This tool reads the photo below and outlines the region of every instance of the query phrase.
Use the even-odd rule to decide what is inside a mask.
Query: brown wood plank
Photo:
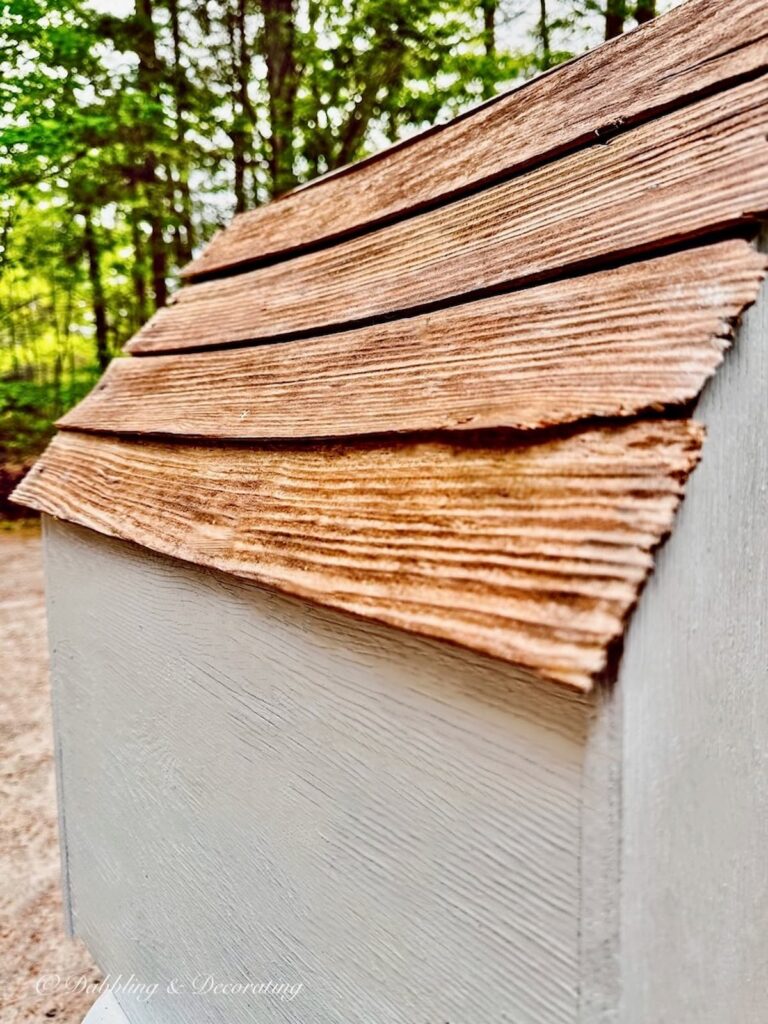
[[[586,690],[606,666],[610,644],[621,635],[627,615],[652,564],[652,550],[668,532],[688,474],[698,459],[702,430],[691,421],[653,420],[589,429],[542,443],[511,447],[500,437],[466,446],[438,442],[278,447],[167,445],[64,432],[59,434],[16,492],[14,499],[52,515],[183,559],[257,581],[298,596],[513,661],[545,677]]]
[[[693,399],[720,363],[734,320],[756,296],[767,260],[743,240],[732,240],[573,279],[531,288],[423,315],[315,339],[225,351],[115,360],[96,389],[60,421],[59,426],[98,431],[242,439],[330,437],[391,432],[499,427],[529,429],[559,425],[590,417],[624,416]]]
[[[503,288],[644,251],[738,224],[768,209],[768,76],[708,99],[618,137],[603,146],[586,150],[448,206],[324,250],[232,277],[181,288],[173,305],[159,311],[127,347],[134,353],[178,350],[277,337],[390,315],[486,289]]]
[[[700,0],[688,3],[651,23],[480,107],[469,114],[390,149],[383,154],[326,177],[263,208],[241,215],[184,271],[189,276],[218,270],[249,260],[268,257],[339,236],[520,170],[591,142],[605,132],[647,117],[768,65],[768,6],[761,0]]]

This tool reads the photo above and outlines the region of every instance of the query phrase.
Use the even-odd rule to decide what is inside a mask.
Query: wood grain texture
[[[575,1024],[578,987],[581,764],[591,700],[531,679],[511,666],[313,606],[65,524],[46,523],[53,684],[65,716],[61,725],[76,928],[106,971],[159,983],[148,1003],[123,1002],[133,1024],[404,1024],[453,1023]],[[211,974],[222,980],[302,986],[291,999],[270,995],[194,995],[192,977]],[[175,976],[177,995],[166,991]]]
[[[265,207],[238,216],[184,272],[189,276],[221,269],[246,261],[283,253],[393,217],[592,142],[619,127],[642,119],[768,65],[768,10],[762,0],[701,0],[686,4],[640,30],[613,41],[437,129],[432,130],[342,172],[328,176]]]
[[[502,427],[528,429],[568,423],[591,416],[621,416],[692,400],[720,362],[735,319],[756,294],[766,261],[745,241],[731,241],[388,323],[316,339],[221,352],[116,360],[92,394],[61,420],[59,426],[99,431],[246,439],[330,437],[408,431]]]
[[[512,447],[504,440],[457,446],[444,442],[310,446],[300,449],[152,444],[62,432],[16,491],[16,499],[39,510],[167,554],[243,576],[302,597],[509,660],[550,679],[586,690],[606,666],[610,644],[622,634],[625,620],[652,565],[652,551],[669,530],[687,475],[699,457],[701,430],[691,421],[661,420],[590,429],[537,444]]]
[[[768,76],[706,99],[595,147],[446,206],[324,250],[232,277],[181,288],[171,305],[160,310],[126,347],[133,353],[179,350],[278,337],[388,316],[489,289],[507,288],[548,275],[562,276],[577,267],[589,267],[742,223],[768,209]]]

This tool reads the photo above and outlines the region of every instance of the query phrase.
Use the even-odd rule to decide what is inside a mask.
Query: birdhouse
[[[185,271],[185,284],[130,342],[89,397],[61,420],[59,432],[16,496],[43,513],[65,889],[70,921],[112,983],[99,1011],[138,1024],[763,1024],[768,1013],[768,625],[766,617],[768,454],[768,329],[759,218],[768,215],[768,7],[759,0],[693,0],[664,17],[439,127],[235,219]]]

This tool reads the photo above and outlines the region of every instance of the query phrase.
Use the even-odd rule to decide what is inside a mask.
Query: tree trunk
[[[235,212],[240,213],[248,208],[248,192],[246,186],[246,177],[249,161],[249,141],[254,118],[250,103],[248,90],[250,79],[250,57],[246,36],[245,0],[237,0],[235,8],[227,8],[226,23],[232,66],[234,73],[232,80],[232,123],[229,133],[232,144],[232,155],[234,174]]]
[[[624,30],[624,24],[627,16],[626,5],[626,0],[607,0],[605,14],[605,39],[608,40],[616,37],[622,34]]]
[[[140,176],[145,185],[147,208],[146,217],[150,226],[150,254],[152,282],[156,309],[166,304],[167,297],[167,254],[163,228],[164,222],[164,207],[166,199],[162,185],[157,176],[157,161],[153,147],[154,140],[144,131],[143,148],[143,160]],[[140,91],[150,100],[157,102],[162,66],[157,54],[153,16],[152,0],[135,0],[135,50],[139,59],[137,80]]]
[[[172,81],[174,96],[176,123],[176,139],[178,155],[177,178],[174,185],[174,194],[178,194],[178,202],[174,201],[175,212],[177,223],[176,233],[178,258],[180,263],[186,263],[191,259],[195,241],[192,214],[192,204],[184,146],[187,127],[187,84],[186,73],[181,61],[181,33],[179,15],[178,0],[168,0],[173,50],[173,60]]]
[[[147,321],[147,292],[145,272],[145,261],[144,240],[137,214],[134,209],[131,213],[131,234],[134,257],[131,267],[131,275],[133,287],[135,310],[134,325],[137,330]]]
[[[481,6],[483,18],[483,28],[482,37],[485,56],[489,61],[496,60],[496,16],[498,5],[498,0],[481,0]],[[490,98],[495,91],[493,81],[487,75],[483,84],[483,98]]]
[[[540,0],[540,14],[538,28],[539,42],[540,42],[542,54],[541,59],[541,66],[544,71],[552,66],[548,17],[546,5],[546,0]]]
[[[638,24],[644,24],[656,17],[656,4],[655,0],[638,0],[635,10],[635,18]]]
[[[83,245],[87,263],[95,331],[95,338],[96,356],[100,369],[104,371],[110,360],[108,338],[108,325],[106,311],[106,305],[101,274],[100,255],[98,243],[92,217],[91,211],[86,209],[82,211],[85,222],[83,234]]]
[[[158,309],[166,304],[168,295],[167,288],[167,259],[166,246],[161,219],[154,215],[150,220],[150,250],[152,285],[153,289],[155,308]]]
[[[267,70],[267,84],[269,97],[270,145],[269,164],[272,196],[277,196],[293,187],[297,181],[294,171],[294,144],[293,135],[295,116],[295,101],[298,79],[295,49],[295,9],[294,0],[260,0],[263,19],[262,48]]]

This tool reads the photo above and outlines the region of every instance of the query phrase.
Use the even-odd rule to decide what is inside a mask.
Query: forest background
[[[232,214],[262,204],[295,186],[444,120],[676,5],[674,0],[228,0],[7,0],[0,7],[0,515],[12,513],[5,496],[51,434],[53,421],[90,389],[109,359],[174,289],[180,268]]]

